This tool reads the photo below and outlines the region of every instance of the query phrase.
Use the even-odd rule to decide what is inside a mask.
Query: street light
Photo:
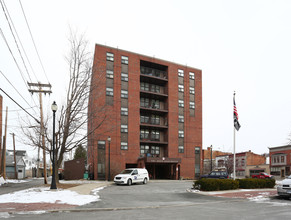
[[[109,136],[107,140],[108,140],[109,147],[108,148],[108,181],[110,181],[110,147],[111,137]]]
[[[57,106],[56,102],[54,101],[51,107],[51,108],[53,112],[53,171],[51,185],[50,189],[57,189],[55,177],[55,114],[57,110],[58,107]]]

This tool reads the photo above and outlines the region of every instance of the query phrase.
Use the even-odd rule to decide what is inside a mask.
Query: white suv
[[[279,184],[278,184],[277,188],[277,192],[280,197],[291,197],[291,175],[290,175]]]
[[[130,168],[124,170],[119,174],[114,177],[114,182],[117,184],[124,184],[131,185],[134,183],[141,183],[145,184],[149,181],[149,177],[148,172],[146,169],[142,168]]]

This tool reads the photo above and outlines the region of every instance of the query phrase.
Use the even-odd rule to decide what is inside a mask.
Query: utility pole
[[[15,175],[15,179],[18,179],[17,164],[16,158],[15,143],[15,134],[14,133],[10,133],[13,137],[13,144],[14,158],[14,167]]]
[[[40,115],[41,119],[40,128],[40,132],[42,136],[42,140],[43,156],[44,177],[44,184],[47,184],[47,180],[46,157],[45,143],[44,130],[43,116],[42,99],[42,93],[46,94],[47,92],[48,94],[52,93],[51,90],[51,86],[50,84],[32,83],[28,83],[29,87],[36,87],[39,89],[29,89],[29,92],[34,93],[39,93],[40,107]],[[43,87],[48,88],[48,90],[43,90]]]
[[[7,125],[8,111],[8,107],[6,107],[6,111],[5,126],[5,135],[3,139],[3,145],[2,160],[2,175],[5,180],[6,178],[6,145],[7,129]]]

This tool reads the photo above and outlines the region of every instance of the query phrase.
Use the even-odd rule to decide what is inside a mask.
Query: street
[[[247,199],[229,198],[225,198],[209,196],[188,192],[186,190],[192,187],[192,181],[152,181],[145,185],[120,186],[112,185],[107,187],[99,192],[100,197],[100,201],[79,207],[69,212],[56,212],[46,213],[13,215],[13,219],[81,219],[227,219],[256,219],[260,218],[269,219],[273,219],[277,218],[284,219],[290,219],[290,214],[291,200],[278,199],[276,196],[266,200],[252,201]]]
[[[10,183],[2,185],[0,189],[0,195],[1,195],[14,192],[17,191],[27,189],[32,187],[36,187],[44,184],[44,180],[39,178],[35,178],[37,179],[29,179],[25,182],[19,183]]]

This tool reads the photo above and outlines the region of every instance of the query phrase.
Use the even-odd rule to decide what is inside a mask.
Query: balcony
[[[150,128],[148,129],[156,128],[167,129],[168,127],[168,123],[166,118],[161,117],[157,115],[153,115],[153,117],[146,115],[141,115],[140,120],[140,126],[144,128]]]
[[[140,143],[143,144],[151,144],[166,145],[168,144],[166,136],[164,133],[156,132],[155,134],[151,133],[154,131],[150,131],[147,129],[141,129],[140,139]]]
[[[167,73],[166,70],[162,70],[154,68],[143,66],[141,66],[140,73],[140,80],[143,82],[153,82],[158,85],[165,85],[168,81],[167,77]]]
[[[168,112],[167,107],[167,103],[165,102],[163,102],[157,99],[152,99],[145,97],[141,97],[140,100],[140,109],[146,111],[154,112],[150,114],[152,114],[158,112],[162,113],[166,113]]]

